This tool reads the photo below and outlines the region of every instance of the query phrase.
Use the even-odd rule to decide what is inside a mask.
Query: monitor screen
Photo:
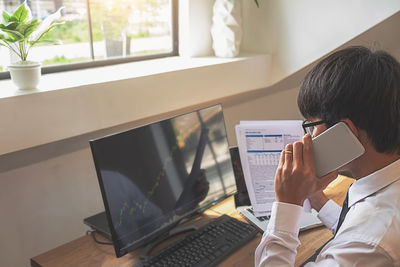
[[[236,188],[229,151],[223,115],[221,106],[217,105],[143,126],[90,141],[90,143],[109,226],[115,250],[118,257],[122,256],[136,248],[149,242],[163,234],[183,218],[207,207],[236,192]]]

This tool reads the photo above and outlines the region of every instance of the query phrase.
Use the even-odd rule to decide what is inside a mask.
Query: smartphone
[[[349,128],[344,122],[339,122],[316,137],[312,139],[313,156],[316,175],[317,177],[321,177],[329,173],[338,169],[346,164],[362,155],[365,151],[365,149]]]

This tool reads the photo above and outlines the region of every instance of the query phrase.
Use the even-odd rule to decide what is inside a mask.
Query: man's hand
[[[318,191],[308,197],[309,200],[312,208],[319,212],[320,210],[325,204],[329,199],[328,198],[321,189],[320,191]]]
[[[315,176],[315,172],[313,158],[311,136],[307,133],[303,138],[302,142],[296,142],[293,144],[288,144],[282,152],[279,164],[276,172],[275,181],[276,200],[280,202],[284,202],[302,206],[305,199],[309,197],[313,194],[323,189],[338,176],[338,171],[332,172],[323,177],[319,178]]]

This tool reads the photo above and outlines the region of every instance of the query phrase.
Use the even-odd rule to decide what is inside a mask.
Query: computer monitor
[[[105,209],[108,224],[117,257],[122,256],[138,247],[153,241],[168,231],[180,221],[187,216],[205,209],[236,192],[236,188],[229,151],[222,109],[220,105],[206,108],[125,131],[90,141],[90,145],[96,169]]]

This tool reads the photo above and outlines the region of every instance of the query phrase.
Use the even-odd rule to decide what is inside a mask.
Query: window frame
[[[143,56],[134,56],[122,57],[107,59],[95,60],[93,50],[92,25],[91,21],[90,4],[90,0],[86,0],[88,25],[89,31],[90,55],[91,61],[76,63],[71,63],[62,65],[48,66],[42,66],[41,73],[44,74],[59,72],[76,70],[88,68],[92,68],[113,65],[131,62],[147,60],[166,57],[179,56],[179,47],[178,32],[179,34],[178,15],[179,17],[178,10],[179,10],[178,3],[179,0],[171,0],[171,13],[172,46],[172,51],[167,53],[163,53],[147,55]],[[0,73],[0,80],[5,79],[10,79],[10,72],[6,70],[1,72]]]

